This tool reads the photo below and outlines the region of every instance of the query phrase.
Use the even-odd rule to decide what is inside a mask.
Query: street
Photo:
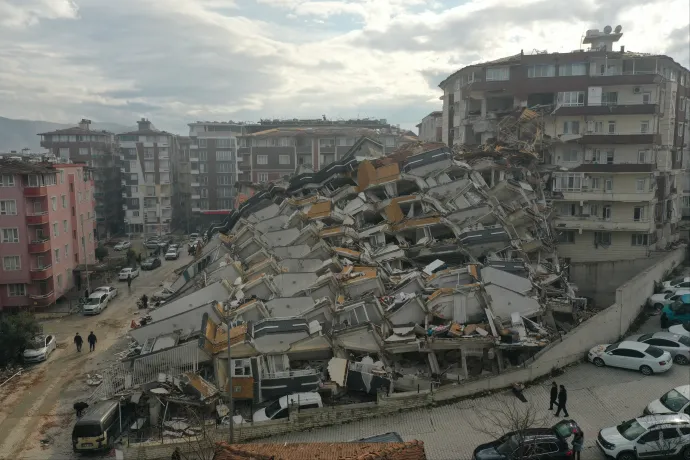
[[[71,446],[71,430],[76,416],[72,406],[74,402],[86,400],[95,388],[86,385],[86,374],[102,368],[115,359],[113,352],[123,348],[126,343],[122,338],[130,327],[131,320],[141,317],[135,303],[142,294],[150,295],[157,290],[163,281],[170,281],[175,278],[174,270],[190,262],[192,258],[183,251],[177,261],[163,261],[162,266],[152,271],[141,271],[128,290],[127,283],[114,280],[110,284],[118,289],[118,294],[101,314],[93,316],[72,315],[42,322],[44,333],[57,335],[58,349],[43,363],[25,366],[26,372],[0,389],[0,453],[2,459],[66,459],[73,458]],[[72,339],[78,331],[85,339],[92,330],[98,338],[95,352],[89,352],[87,342],[78,354]],[[92,290],[100,286],[92,285]]]
[[[674,365],[670,371],[664,374],[645,377],[638,372],[609,368],[598,368],[589,363],[582,363],[566,370],[564,374],[556,378],[557,383],[565,385],[568,391],[568,409],[570,417],[579,423],[585,433],[585,448],[581,458],[588,460],[601,460],[605,458],[596,446],[595,441],[599,430],[640,415],[647,404],[675,386],[690,384],[690,366]],[[435,408],[410,411],[383,418],[368,419],[355,423],[272,437],[265,441],[277,443],[290,442],[344,442],[393,431],[398,432],[405,441],[420,440],[424,442],[428,460],[470,460],[475,446],[492,439],[474,429],[471,420],[484,411],[497,407],[501,401],[493,395],[464,401]],[[543,416],[554,424],[560,419],[548,413],[549,394],[551,379],[526,389],[524,393],[529,403],[534,403],[537,409],[543,408]],[[659,317],[651,317],[640,329],[640,333],[659,331]],[[514,398],[510,392],[502,392],[507,397]]]

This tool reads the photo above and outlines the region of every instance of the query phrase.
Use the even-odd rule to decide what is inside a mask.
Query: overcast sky
[[[0,0],[0,116],[75,123],[82,117],[131,125],[140,117],[147,117],[159,128],[187,134],[187,123],[196,120],[253,120],[284,117],[383,118],[411,129],[427,113],[441,108],[439,82],[458,68],[473,63],[532,50],[569,51],[577,48],[585,29],[622,25],[624,34],[620,42],[627,50],[668,54],[687,67],[690,56],[689,0],[307,0]]]

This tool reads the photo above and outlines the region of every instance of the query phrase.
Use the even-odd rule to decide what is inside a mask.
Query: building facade
[[[177,139],[175,135],[155,129],[149,120],[142,119],[138,122],[138,130],[117,135],[122,178],[121,185],[121,195],[124,202],[123,207],[125,214],[125,229],[128,234],[161,235],[171,231],[173,189],[172,180],[173,173],[172,162],[177,156]]]
[[[623,47],[614,51],[614,44],[623,36],[619,26],[614,32],[608,26],[604,31],[588,30],[582,43],[591,45],[591,49],[562,53],[521,54],[461,69],[440,84],[444,91],[443,124],[443,140],[451,145],[459,145],[471,148],[495,138],[501,140],[504,119],[518,108],[529,107],[541,113],[543,137],[551,143],[550,157],[542,160],[552,165],[549,195],[555,210],[554,225],[560,236],[559,254],[574,262],[593,262],[643,258],[679,239],[681,230],[683,213],[690,214],[690,199],[683,195],[687,182],[687,152],[690,73],[670,57],[627,52]]]
[[[52,304],[75,285],[74,270],[80,265],[95,262],[94,243],[95,216],[94,183],[87,168],[78,164],[61,164],[33,163],[8,160],[0,160],[0,259],[2,263],[0,281],[0,310],[47,306]]]
[[[434,111],[422,119],[422,122],[417,125],[419,141],[427,142],[443,142],[443,111]]]
[[[120,168],[114,134],[106,131],[94,131],[90,129],[91,120],[82,119],[76,127],[39,134],[41,138],[41,146],[49,150],[58,160],[63,162],[84,163],[91,167],[95,186],[97,237],[106,238],[111,234],[115,234],[123,231],[124,215],[122,205]]]

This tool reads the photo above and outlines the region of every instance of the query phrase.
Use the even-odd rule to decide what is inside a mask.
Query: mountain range
[[[40,138],[37,134],[76,126],[76,123],[72,124],[63,124],[44,121],[13,119],[0,117],[0,152],[20,151],[25,148],[29,148],[31,152],[41,152],[45,150],[40,145]],[[106,130],[116,134],[129,131],[136,130],[136,127],[129,127],[115,123],[103,122],[94,122],[90,125],[92,130]]]

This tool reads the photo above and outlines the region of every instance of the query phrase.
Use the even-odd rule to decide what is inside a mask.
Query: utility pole
[[[82,247],[84,255],[86,273],[87,289],[89,293],[91,293],[90,284],[90,275],[88,267],[88,254],[86,250],[86,238],[84,232],[84,222],[83,215],[82,213],[80,219],[82,238]]]

